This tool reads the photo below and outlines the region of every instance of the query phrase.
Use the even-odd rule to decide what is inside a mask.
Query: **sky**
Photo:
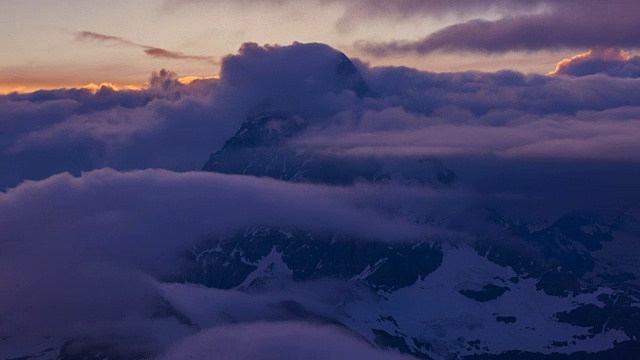
[[[577,34],[584,33],[573,21],[581,24],[595,22],[601,4],[593,1],[586,2],[542,0],[530,1],[485,0],[477,2],[426,0],[404,0],[390,3],[374,0],[309,0],[297,1],[279,0],[265,1],[191,0],[89,1],[1,0],[0,5],[0,43],[3,53],[0,63],[0,91],[82,86],[106,82],[120,85],[143,86],[152,71],[167,68],[182,76],[211,76],[220,73],[220,61],[225,55],[235,53],[242,43],[250,41],[262,44],[289,44],[295,41],[324,43],[373,65],[400,65],[438,72],[469,70],[493,71],[506,68],[525,72],[544,73],[551,71],[560,60],[588,50],[590,43],[565,39],[538,45],[510,43],[504,39],[474,39],[480,32],[491,36],[491,32],[469,29],[464,37],[469,41],[484,42],[484,48],[456,44],[462,40],[447,39],[449,46],[431,45],[430,49],[414,46],[435,33],[445,38],[452,25],[481,20],[499,26],[510,26],[501,22],[527,17],[533,18],[532,23],[519,30],[521,38],[531,38],[542,25],[550,32],[567,33],[566,27],[535,24],[536,15],[548,19],[543,21],[567,23]],[[637,30],[637,25],[625,23],[626,6],[634,6],[633,1],[618,0],[607,3],[609,14],[620,23],[607,22],[605,30],[613,33],[608,45],[632,47],[638,45],[635,40],[628,41],[622,33]],[[393,50],[381,48],[381,44],[405,44]],[[504,44],[504,50],[487,46],[492,42]],[[604,27],[592,24],[595,29]]]
[[[486,223],[486,208],[496,208],[511,220],[546,225],[575,210],[603,220],[640,209],[640,111],[639,2],[632,0],[476,0],[384,0],[152,1],[0,1],[0,138],[0,274],[0,292],[12,295],[0,298],[0,334],[38,338],[56,333],[64,341],[90,335],[168,359],[207,353],[213,347],[236,353],[238,359],[254,358],[272,343],[295,355],[323,343],[324,359],[349,350],[352,358],[402,357],[370,348],[342,329],[300,323],[274,312],[274,304],[293,298],[314,307],[320,294],[332,294],[347,285],[332,282],[252,294],[171,282],[184,268],[182,254],[199,241],[262,225],[344,234],[360,241],[400,241],[420,239],[471,243],[495,229]],[[205,163],[249,120],[266,113],[274,118],[263,124],[269,134],[291,126],[299,131],[280,139],[277,150],[314,155],[353,170],[372,159],[389,169],[390,182],[374,183],[360,177],[339,186],[201,171]],[[193,324],[154,315],[160,298],[189,316]],[[454,169],[456,177],[448,186],[433,180],[433,169]],[[248,335],[256,343],[255,349],[244,349]],[[414,221],[419,218],[439,219],[431,225]],[[210,303],[225,311],[211,314]],[[302,340],[291,342],[292,333]]]

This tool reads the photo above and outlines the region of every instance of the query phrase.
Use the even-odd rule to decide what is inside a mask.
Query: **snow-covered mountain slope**
[[[560,353],[568,354],[580,351],[597,352],[613,348],[614,344],[636,339],[640,334],[640,288],[628,280],[635,278],[634,274],[600,270],[589,271],[589,276],[578,276],[555,260],[545,263],[522,256],[519,262],[514,262],[514,254],[495,244],[486,249],[483,244],[474,247],[466,243],[452,244],[435,244],[427,241],[414,243],[379,243],[338,237],[319,238],[310,233],[301,233],[271,228],[252,228],[242,233],[213,241],[210,248],[195,248],[191,256],[194,266],[186,280],[218,288],[234,288],[248,291],[273,277],[302,281],[327,277],[344,280],[369,287],[376,295],[372,299],[348,301],[338,321],[378,345],[423,357],[443,359],[453,355],[496,354],[514,350],[545,354]],[[557,222],[540,233],[555,233],[555,238],[580,247],[579,242],[558,231]],[[589,255],[595,269],[604,266],[599,258]]]

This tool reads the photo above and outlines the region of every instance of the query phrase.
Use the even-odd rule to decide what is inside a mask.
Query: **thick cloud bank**
[[[37,182],[25,182],[16,188],[0,194],[0,268],[5,275],[0,281],[0,292],[13,294],[0,300],[0,333],[26,337],[86,338],[136,346],[126,351],[155,352],[169,342],[191,333],[200,326],[224,325],[229,321],[220,316],[215,321],[193,305],[198,296],[191,292],[159,287],[156,279],[170,279],[184,270],[182,254],[198,241],[248,226],[266,225],[350,234],[369,239],[405,240],[428,234],[423,229],[363,208],[365,196],[345,196],[345,190],[246,177],[206,173],[178,173],[162,170],[151,170],[122,173],[106,169],[84,174],[80,177],[62,174]],[[256,302],[250,298],[218,292],[207,298],[211,306],[224,303],[231,296],[236,300],[227,301],[227,307],[236,308],[234,316],[254,320],[273,320],[283,317],[268,308],[269,299]],[[175,305],[192,320],[187,321],[172,310]],[[240,299],[249,303],[238,309]],[[114,341],[116,335],[126,340]]]
[[[358,65],[365,80],[351,76],[347,65],[340,74],[335,69],[345,58],[329,47],[318,44],[298,44],[288,47],[262,47],[247,43],[239,54],[224,58],[220,79],[200,80],[184,86],[171,72],[163,71],[151,77],[151,87],[141,91],[118,91],[104,86],[94,93],[83,89],[44,91],[27,94],[11,94],[0,97],[0,109],[4,115],[0,123],[0,165],[13,170],[0,175],[0,184],[3,188],[14,186],[23,179],[39,179],[64,171],[78,172],[104,167],[126,170],[141,168],[163,168],[180,171],[199,170],[209,154],[218,150],[248,116],[257,112],[274,111],[285,116],[297,116],[308,124],[326,127],[342,122],[338,139],[330,139],[330,144],[350,136],[361,153],[366,145],[372,153],[411,153],[425,155],[475,152],[511,157],[548,157],[590,159],[633,159],[638,153],[632,135],[637,132],[638,81],[605,76],[580,79],[554,78],[510,72],[433,74],[402,68],[370,68]],[[381,130],[396,136],[408,136],[404,149],[389,149],[388,144],[371,149],[372,139]],[[633,57],[620,64],[623,68],[610,67],[600,72],[616,76],[633,75]],[[580,65],[579,59],[560,67],[559,73],[573,74]],[[422,129],[430,133],[437,143],[427,139],[415,147]],[[460,141],[476,130],[487,135],[470,142]],[[353,138],[370,126],[374,134]]]

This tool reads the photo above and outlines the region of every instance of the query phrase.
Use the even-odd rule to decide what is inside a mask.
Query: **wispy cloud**
[[[122,45],[142,49],[144,53],[152,57],[158,58],[182,60],[201,61],[216,64],[220,64],[214,57],[210,56],[191,55],[176,51],[169,50],[138,43],[121,37],[87,31],[75,32],[76,39],[80,41],[92,41],[104,43],[110,45]]]

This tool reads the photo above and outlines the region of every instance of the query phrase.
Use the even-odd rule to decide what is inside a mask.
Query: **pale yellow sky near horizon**
[[[0,46],[3,50],[0,60],[0,93],[64,87],[75,87],[106,82],[118,85],[143,85],[154,70],[170,69],[182,76],[210,76],[219,73],[219,66],[202,60],[155,58],[145,54],[143,46],[158,48],[193,56],[222,58],[226,54],[235,53],[243,42],[286,45],[295,42],[322,42],[373,65],[400,65],[438,72],[471,70],[490,71],[509,69],[525,72],[546,73],[553,70],[559,61],[578,52],[573,50],[526,53],[515,52],[499,55],[482,55],[466,53],[392,56],[376,58],[360,52],[352,43],[363,40],[419,39],[445,26],[466,19],[460,15],[441,17],[415,16],[401,19],[377,17],[344,18],[345,8],[338,2],[312,2],[308,1],[271,3],[246,1],[242,4],[232,1],[196,1],[182,6],[167,0],[110,1],[90,0],[0,0]],[[77,39],[80,30],[118,37],[139,45],[138,47],[120,43]],[[496,14],[479,14],[490,19]]]

